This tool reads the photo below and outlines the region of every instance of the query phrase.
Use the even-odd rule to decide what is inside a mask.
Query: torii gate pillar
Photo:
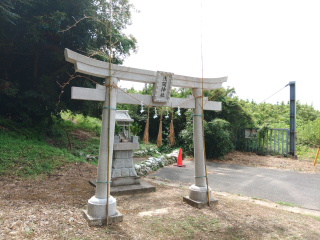
[[[203,128],[202,115],[202,98],[195,98],[196,103],[193,112],[193,129],[194,151],[195,177],[195,183],[189,187],[189,196],[183,198],[184,201],[191,205],[196,207],[201,208],[207,205],[208,201],[208,197],[206,181],[205,165],[204,156]],[[196,88],[198,89],[192,89],[194,96],[202,96],[202,89]],[[213,204],[217,204],[218,200],[211,198],[211,189],[209,186],[209,192],[210,200]]]
[[[97,176],[97,181],[96,186],[95,195],[88,200],[88,211],[84,213],[86,218],[98,219],[102,219],[106,217],[106,210],[107,196],[109,196],[108,216],[113,218],[109,218],[111,223],[114,217],[122,218],[122,216],[116,209],[116,199],[110,195],[110,186],[109,188],[109,192],[107,192],[107,182],[110,182],[111,178],[112,163],[113,151],[114,128],[116,103],[117,93],[117,88],[112,88],[110,96],[110,111],[109,108],[109,87],[106,87],[105,100],[103,105],[102,118],[102,123],[100,139],[99,156]],[[111,85],[118,83],[118,79],[114,77],[111,77]],[[109,174],[105,174],[108,172],[108,154],[109,156]],[[108,129],[109,116],[110,112],[110,129]],[[110,78],[108,76],[106,79],[106,83],[108,83]],[[110,134],[107,132],[110,130]],[[108,137],[110,136],[110,140]]]

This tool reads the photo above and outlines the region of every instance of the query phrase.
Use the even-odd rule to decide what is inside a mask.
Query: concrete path
[[[308,174],[290,171],[282,171],[270,169],[258,168],[220,163],[207,162],[209,185],[212,189],[212,190],[244,195],[245,196],[266,199],[275,202],[280,201],[286,203],[291,203],[308,209],[319,210],[320,212],[320,174]],[[190,184],[194,184],[194,161],[182,161],[186,168],[167,166],[148,176],[155,176],[163,180],[167,179],[174,182],[180,182]]]

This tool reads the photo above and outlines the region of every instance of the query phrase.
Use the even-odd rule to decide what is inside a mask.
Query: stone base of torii
[[[109,84],[103,87],[98,85],[96,89],[86,88],[72,87],[72,99],[98,101],[104,101],[102,113],[102,126],[100,140],[99,156],[95,195],[88,200],[88,210],[83,213],[89,225],[100,225],[106,222],[106,210],[107,196],[109,196],[109,208],[108,206],[109,223],[123,220],[123,216],[116,210],[116,199],[107,192],[107,185],[110,181],[112,165],[113,145],[113,137],[108,140],[108,125],[109,113],[111,122],[110,129],[110,137],[114,135],[115,110],[117,103],[132,104],[139,104],[142,102],[155,106],[189,108],[193,109],[193,128],[195,175],[195,184],[189,187],[189,196],[184,197],[184,201],[193,206],[200,208],[206,206],[208,202],[205,167],[203,138],[202,117],[202,89],[216,89],[222,87],[222,82],[227,82],[227,77],[221,78],[204,79],[204,84],[201,83],[202,79],[176,75],[170,75],[171,81],[171,86],[188,88],[192,88],[193,92],[193,96],[188,96],[189,100],[178,98],[172,98],[166,101],[156,101],[155,99],[163,97],[164,91],[161,85],[168,79],[164,77],[162,82],[157,82],[158,77],[162,73],[139,69],[125,67],[111,64],[111,80],[110,103],[109,100]],[[101,61],[95,60],[74,52],[65,48],[65,57],[67,61],[73,63],[76,71],[90,75],[105,78],[106,83],[109,83],[110,77],[109,64]],[[160,86],[161,92],[156,98],[146,95],[132,94],[128,95],[117,89],[118,79],[154,84],[154,87]],[[204,110],[210,110],[221,111],[221,102],[208,101],[204,99],[205,105],[203,106]],[[209,186],[209,195],[213,204],[218,202],[211,197],[211,189]],[[108,155],[111,160],[109,163],[109,175],[107,174],[108,164]],[[170,88],[167,92],[170,96]],[[168,76],[166,72],[163,76]],[[157,89],[154,93],[157,93]]]

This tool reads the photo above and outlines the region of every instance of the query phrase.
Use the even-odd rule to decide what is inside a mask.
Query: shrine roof
[[[117,109],[116,114],[115,120],[118,122],[134,122],[133,118],[132,120],[131,118],[129,114],[128,115],[128,110],[118,110]]]

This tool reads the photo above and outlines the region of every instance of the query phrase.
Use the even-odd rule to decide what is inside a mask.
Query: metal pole
[[[284,153],[284,129],[282,132],[282,156]]]
[[[295,81],[291,81],[290,83],[289,81],[290,89],[290,150],[289,154],[295,157],[296,157],[296,83]]]

